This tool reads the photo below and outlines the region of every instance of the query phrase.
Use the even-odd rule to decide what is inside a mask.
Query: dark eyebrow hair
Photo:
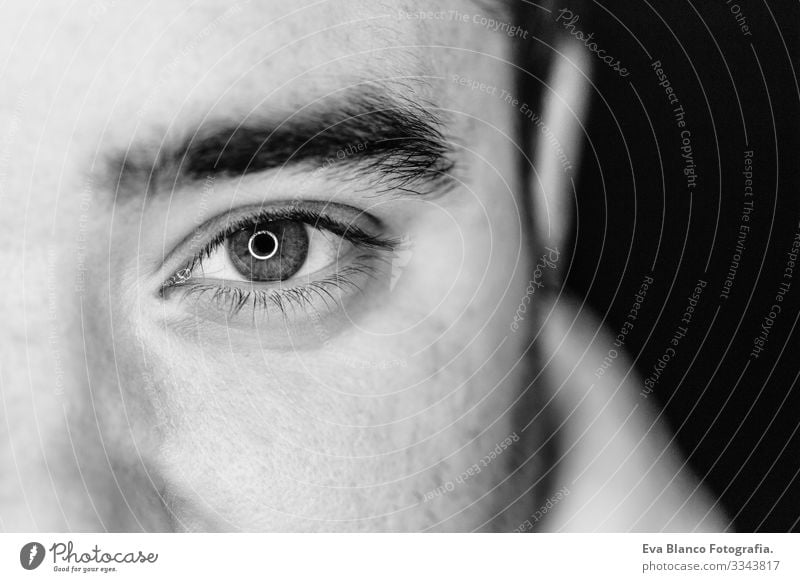
[[[170,189],[180,184],[198,182],[211,178],[236,179],[248,174],[303,165],[366,179],[378,193],[397,190],[419,194],[442,188],[452,180],[453,159],[451,141],[445,138],[442,120],[434,113],[435,108],[407,98],[369,88],[358,92],[348,91],[338,97],[326,98],[280,120],[249,119],[237,124],[216,122],[205,125],[193,134],[171,144],[162,145],[154,156],[144,148],[112,157],[119,190],[135,181],[137,185],[147,185],[148,196],[156,195],[159,190]]]

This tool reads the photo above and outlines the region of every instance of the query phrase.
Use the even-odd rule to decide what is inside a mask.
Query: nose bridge
[[[85,23],[77,23],[78,32],[58,28],[59,18],[33,20],[39,24],[22,26],[28,17],[0,19],[0,32],[13,27],[13,34],[0,35],[0,53],[7,56],[0,70],[0,325],[0,531],[161,530],[167,527],[158,493],[145,469],[124,413],[120,386],[116,370],[126,359],[125,350],[114,352],[109,317],[113,301],[102,281],[108,271],[107,238],[97,238],[108,233],[108,209],[96,203],[96,187],[85,179],[94,158],[104,153],[98,149],[106,122],[104,91],[88,91],[101,71],[98,64],[106,56],[96,43],[88,43],[80,59],[74,59]],[[143,414],[134,412],[129,424],[147,425]]]
[[[4,474],[0,512],[4,527],[11,529],[60,529],[73,526],[68,507],[75,501],[66,497],[64,486],[73,482],[69,462],[69,436],[65,419],[70,402],[74,377],[65,370],[70,358],[65,349],[65,329],[69,324],[60,308],[58,261],[58,247],[53,244],[40,244],[42,237],[39,226],[27,222],[24,211],[13,214],[4,211],[1,225],[4,232],[0,263],[5,270],[0,318],[3,323],[0,339],[0,388],[3,437],[0,441],[0,461]]]
[[[0,298],[0,475],[0,531],[104,531],[164,530],[169,526],[153,479],[148,475],[129,426],[143,421],[134,410],[127,420],[116,370],[125,368],[125,352],[112,349],[109,288],[101,283],[102,269],[93,268],[103,256],[94,251],[108,247],[93,234],[91,225],[105,210],[90,203],[91,193],[74,186],[57,191],[42,165],[35,171],[19,162],[6,177],[7,203],[0,212],[0,263],[3,267]]]

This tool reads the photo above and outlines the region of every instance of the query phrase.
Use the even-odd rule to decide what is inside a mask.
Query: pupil
[[[265,260],[272,257],[276,252],[278,244],[277,237],[272,233],[268,231],[261,231],[254,234],[250,240],[250,252],[253,257],[260,260]]]

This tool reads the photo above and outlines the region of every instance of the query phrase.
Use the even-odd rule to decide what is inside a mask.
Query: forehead
[[[257,108],[294,109],[299,101],[305,102],[366,81],[381,79],[414,84],[420,90],[434,92],[456,61],[472,62],[481,55],[502,53],[507,39],[468,17],[481,11],[470,2],[426,4],[419,2],[242,0],[238,2],[164,0],[146,4],[109,0],[96,0],[37,8],[24,0],[18,0],[13,17],[4,19],[0,36],[6,61],[4,109],[13,108],[13,94],[26,93],[29,104],[57,108],[62,118],[81,118],[83,127],[93,119],[102,124],[113,117],[114,125],[106,130],[129,133],[145,122],[180,123],[183,117],[196,118],[220,113],[248,115]]]

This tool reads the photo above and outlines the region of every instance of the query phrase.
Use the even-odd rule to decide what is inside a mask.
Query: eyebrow
[[[443,122],[435,112],[436,108],[404,96],[369,88],[356,91],[346,91],[338,97],[326,98],[280,120],[249,119],[241,123],[214,122],[206,124],[193,134],[170,144],[159,146],[153,156],[153,148],[134,148],[111,157],[111,168],[117,179],[118,193],[124,190],[141,192],[144,184],[148,197],[157,196],[159,192],[213,178],[234,179],[260,172],[301,167],[337,173],[367,180],[378,193],[393,191],[421,194],[439,190],[451,183],[454,164],[451,140],[445,138]]]

